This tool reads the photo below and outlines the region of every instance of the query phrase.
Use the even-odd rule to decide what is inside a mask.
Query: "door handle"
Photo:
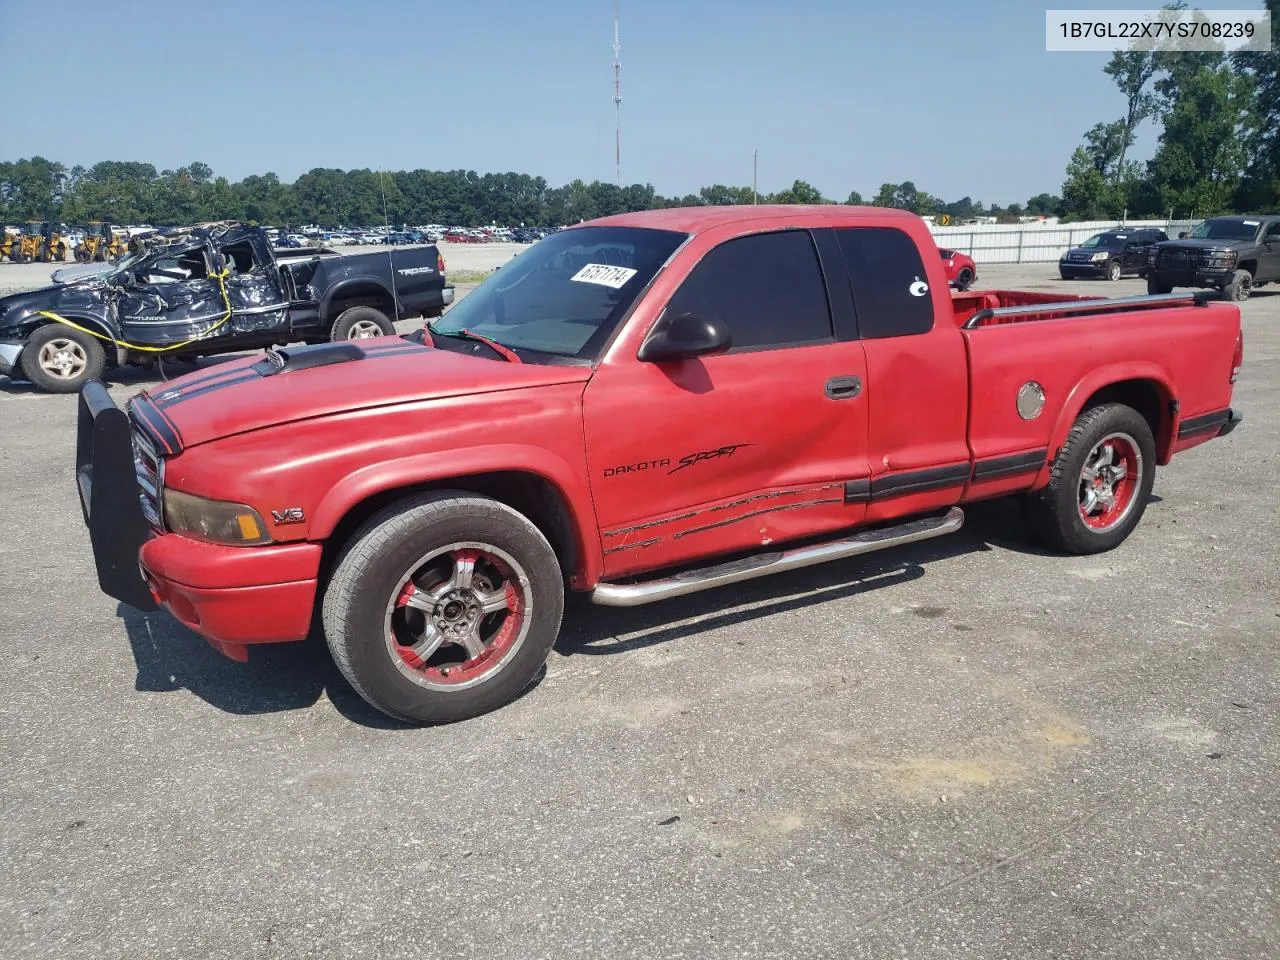
[[[827,398],[834,400],[848,399],[855,398],[860,395],[862,386],[860,376],[843,376],[829,379],[824,387]]]

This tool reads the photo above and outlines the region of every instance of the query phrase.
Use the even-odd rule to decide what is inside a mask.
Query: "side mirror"
[[[1186,231],[1183,231],[1178,233],[1178,239],[1185,239],[1188,235]]]
[[[732,347],[732,337],[727,325],[719,319],[703,319],[687,313],[671,318],[664,317],[641,346],[637,358],[644,362],[661,362],[679,360],[727,352]]]

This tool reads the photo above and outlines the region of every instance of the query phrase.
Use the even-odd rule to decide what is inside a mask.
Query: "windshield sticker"
[[[1115,239],[1120,240],[1126,239],[1128,235],[1119,234],[1115,235]]]
[[[1243,223],[1250,226],[1257,226],[1260,221],[1254,220],[1244,220]]]
[[[929,289],[928,285],[917,276],[914,281],[909,287],[910,294],[915,297],[921,297],[927,294]]]
[[[605,264],[588,263],[569,279],[573,281],[605,286],[615,289],[619,289],[637,273],[636,269]]]

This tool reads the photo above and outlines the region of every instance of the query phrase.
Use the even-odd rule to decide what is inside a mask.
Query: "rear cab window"
[[[933,329],[934,307],[925,269],[915,241],[901,229],[888,227],[853,227],[834,230],[844,258],[852,291],[860,338],[871,339],[924,334]]]
[[[788,230],[744,236],[726,241],[708,252],[696,265],[667,303],[665,314],[672,317],[687,313],[704,319],[718,318],[728,326],[732,337],[731,352],[822,343],[834,341],[831,312],[823,276],[813,239],[807,230]]]

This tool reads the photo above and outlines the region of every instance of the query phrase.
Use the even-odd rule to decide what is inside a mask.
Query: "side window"
[[[933,329],[934,307],[928,284],[926,272],[915,243],[908,234],[897,228],[866,227],[862,228],[840,228],[835,231],[848,268],[857,317],[860,337],[868,339],[923,334]]]
[[[1280,240],[1280,221],[1273,221],[1268,227],[1266,233],[1266,240],[1271,241]]]
[[[718,317],[730,328],[734,350],[821,342],[833,339],[831,315],[822,274],[813,241],[807,231],[795,230],[752,235],[727,241],[708,252],[687,277],[667,304],[666,311],[671,316],[688,313],[701,317]]]

